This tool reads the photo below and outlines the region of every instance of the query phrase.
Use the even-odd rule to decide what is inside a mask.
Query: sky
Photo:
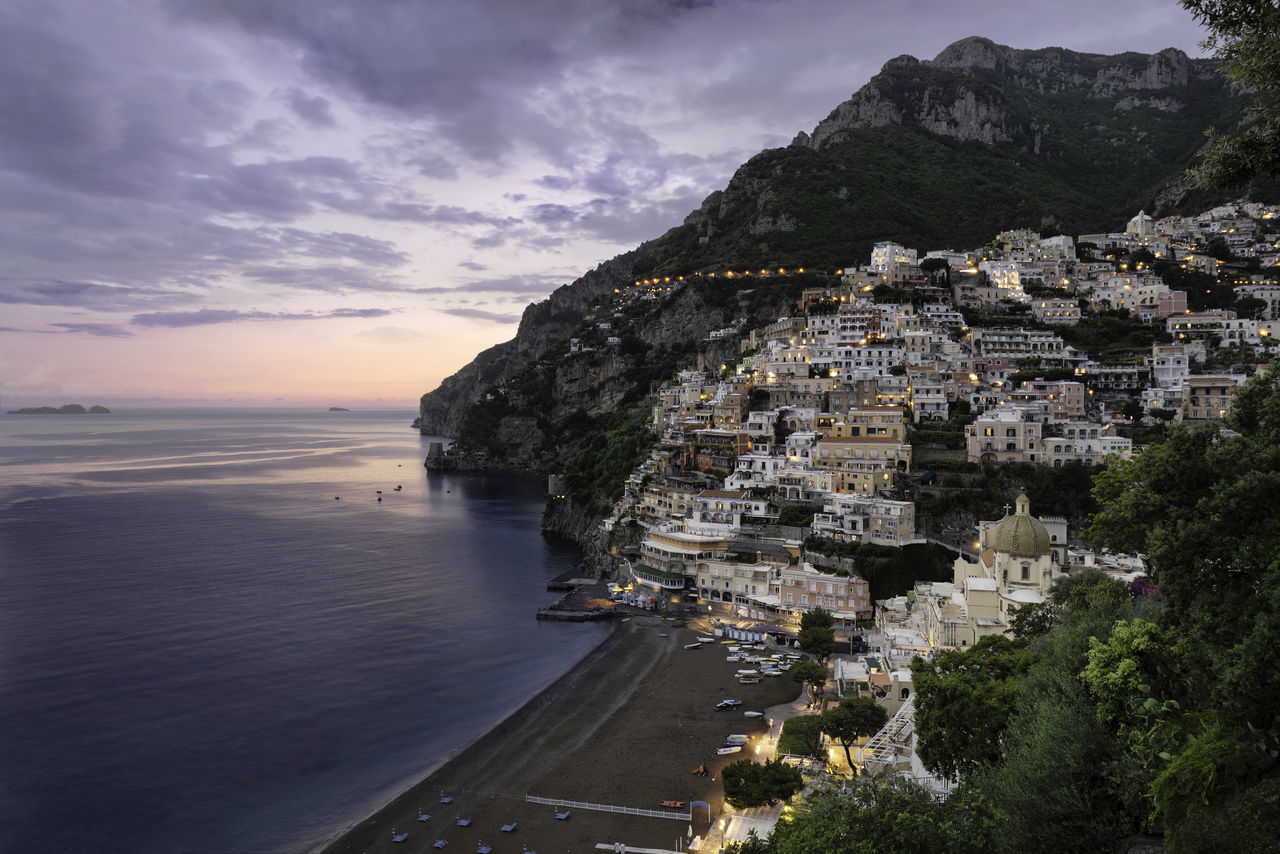
[[[1175,0],[996,2],[992,0],[104,0],[5,0],[0,5],[0,406],[68,403],[409,407],[484,348],[513,337],[523,308],[600,263],[676,226],[749,157],[809,130],[897,55],[929,59],[955,40],[977,34],[1016,48],[1060,47],[1104,54],[1175,47],[1197,56],[1204,33]]]

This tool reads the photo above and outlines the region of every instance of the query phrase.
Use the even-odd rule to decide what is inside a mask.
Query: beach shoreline
[[[726,662],[720,645],[684,650],[696,635],[689,629],[675,628],[656,615],[641,612],[617,621],[606,637],[563,675],[371,815],[313,849],[318,854],[420,850],[441,839],[470,851],[482,841],[497,853],[544,850],[590,850],[599,842],[672,848],[691,835],[703,836],[724,802],[717,771],[728,762],[751,754],[720,756],[715,752],[726,734],[762,734],[767,726],[763,718],[747,718],[738,711],[715,712],[714,704],[728,696],[741,697],[744,709],[760,710],[795,699],[801,687],[788,677],[763,680],[760,685],[739,686],[734,675],[737,665]],[[662,800],[682,801],[684,821],[575,810],[569,820],[555,820],[553,807],[527,803],[526,795],[661,810]],[[710,803],[712,809],[689,812],[694,800]],[[406,846],[397,845],[391,837],[407,832]],[[707,766],[707,776],[690,774],[700,763]],[[454,797],[451,804],[441,804],[442,792]],[[458,826],[458,818],[471,818],[469,826]]]
[[[557,677],[486,730],[458,747],[418,774],[415,781],[404,787],[373,812],[337,831],[308,850],[308,854],[328,854],[332,851],[345,850],[340,846],[347,835],[377,819],[382,813],[392,810],[396,804],[410,795],[428,790],[433,778],[449,774],[451,765],[465,763],[469,751],[482,749],[486,740],[503,738],[507,733],[504,729],[523,713],[540,707],[555,700],[553,695],[568,689],[563,683],[577,679],[576,672],[588,668],[595,657],[606,655],[608,650],[618,637],[621,623],[614,620],[608,633],[598,643]]]

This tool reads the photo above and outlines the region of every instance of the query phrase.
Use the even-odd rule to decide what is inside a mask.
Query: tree
[[[794,680],[805,684],[811,703],[815,701],[821,694],[827,678],[827,668],[823,665],[811,660],[805,660],[794,663],[788,671]]]
[[[747,760],[739,760],[724,767],[722,775],[726,800],[733,806],[740,809],[770,805],[788,799],[801,790],[805,784],[800,770],[775,759],[762,764]]]
[[[1230,827],[1229,816],[1238,815],[1240,792],[1265,798],[1280,774],[1280,718],[1280,671],[1262,663],[1280,661],[1280,520],[1273,509],[1280,500],[1280,369],[1273,364],[1238,390],[1231,425],[1239,434],[1226,436],[1214,425],[1174,427],[1165,443],[1152,446],[1138,458],[1098,474],[1094,490],[1102,509],[1085,535],[1096,543],[1147,555],[1152,580],[1165,600],[1154,604],[1154,628],[1134,621],[1115,643],[1098,649],[1099,663],[1089,682],[1104,712],[1125,738],[1126,748],[1159,772],[1150,793],[1173,839],[1205,838],[1203,827]],[[1119,667],[1123,682],[1102,678]]]
[[[818,754],[821,747],[821,720],[819,715],[799,715],[783,721],[777,751],[781,754],[787,754],[811,756]]]
[[[1213,52],[1230,81],[1243,90],[1253,92],[1252,107],[1241,126],[1227,135],[1210,131],[1212,142],[1202,162],[1192,173],[1201,187],[1237,187],[1257,175],[1280,176],[1280,10],[1280,6],[1268,0],[1182,0],[1182,4],[1211,33],[1202,45]]]
[[[839,789],[819,790],[792,815],[782,817],[766,841],[750,841],[736,850],[738,854],[933,854],[986,854],[991,848],[991,817],[983,802],[964,791],[940,801],[929,790],[909,780],[895,777],[883,782],[854,781]]]
[[[1004,734],[1021,688],[1021,679],[1034,659],[1025,640],[1012,640],[1000,634],[982,638],[967,651],[945,651],[930,663],[918,658],[911,663],[915,691],[915,725],[919,737],[918,754],[926,769],[943,778],[964,778],[983,766],[999,762],[1003,756]]]
[[[887,711],[870,697],[858,696],[843,699],[838,706],[825,711],[820,715],[822,732],[839,743],[844,750],[848,764],[854,767],[849,747],[860,739],[869,737],[880,731],[887,722],[889,717]]]
[[[798,636],[798,641],[802,650],[823,660],[834,651],[835,645],[834,633],[831,629],[817,626],[802,628]]]
[[[801,617],[801,629],[814,628],[824,628],[831,629],[834,625],[834,615],[828,610],[820,606],[817,606],[804,612]]]
[[[1059,619],[1059,608],[1051,602],[1047,602],[1026,604],[1016,610],[1010,622],[1010,632],[1016,638],[1030,638],[1046,635],[1056,627]]]

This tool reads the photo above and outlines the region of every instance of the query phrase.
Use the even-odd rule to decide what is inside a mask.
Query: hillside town
[[[891,670],[946,649],[965,649],[986,635],[1008,633],[1017,609],[1045,600],[1055,579],[1089,565],[1129,581],[1143,573],[1141,557],[1092,552],[1062,516],[1032,514],[1037,496],[1022,494],[997,518],[963,526],[923,525],[908,486],[933,483],[942,471],[1020,463],[1043,468],[1096,467],[1143,452],[1143,429],[1227,418],[1235,391],[1271,353],[1280,330],[1280,207],[1240,203],[1189,217],[1153,218],[1141,211],[1115,233],[1044,237],[1026,229],[1004,232],[976,251],[927,251],[887,242],[875,245],[868,264],[840,270],[830,286],[805,289],[791,313],[762,328],[728,328],[712,332],[708,344],[736,343],[736,359],[683,372],[658,393],[651,419],[660,444],[630,479],[603,527],[640,526],[640,546],[621,550],[619,573],[634,595],[727,617],[740,625],[796,626],[804,612],[820,606],[833,614],[840,634],[876,631]],[[895,549],[931,542],[955,553],[951,580],[923,581],[873,603],[868,583],[840,549],[867,545]],[[1143,331],[1142,344],[1103,353],[1070,343],[1079,329],[1101,317]],[[641,281],[617,294],[618,306],[685,286],[680,278]],[[767,277],[788,271],[759,270],[703,275]]]

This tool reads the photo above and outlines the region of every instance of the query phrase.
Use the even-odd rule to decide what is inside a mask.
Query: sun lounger
[[[506,832],[513,832],[517,826],[517,822],[513,822],[501,826],[501,831]]]
[[[555,812],[555,818],[559,820],[567,820],[570,816],[570,812],[569,808],[564,810]]]

